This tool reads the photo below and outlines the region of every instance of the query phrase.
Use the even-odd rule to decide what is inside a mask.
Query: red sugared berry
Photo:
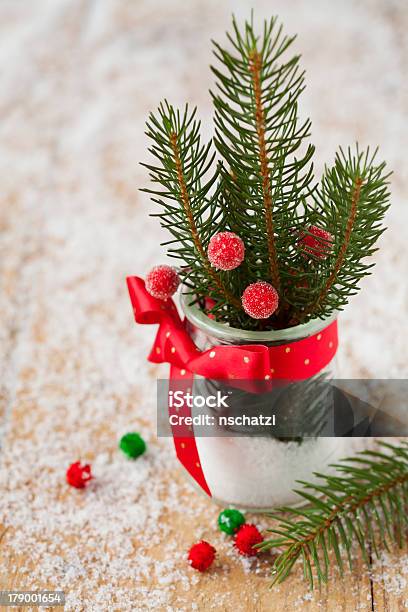
[[[271,316],[278,307],[279,299],[278,293],[274,287],[265,281],[259,281],[249,285],[245,290],[242,296],[242,304],[245,311],[250,317],[257,319],[265,319]]]
[[[165,300],[172,296],[176,292],[180,282],[180,279],[175,269],[168,265],[159,265],[152,268],[148,275],[147,275],[145,284],[147,292],[153,297],[158,299]]]
[[[208,257],[210,262],[215,268],[227,271],[237,268],[242,262],[245,256],[245,247],[241,238],[234,233],[226,231],[215,234],[210,240],[208,248]]]
[[[241,555],[249,556],[253,556],[257,555],[259,551],[253,547],[263,541],[263,537],[255,525],[251,524],[245,524],[241,526],[236,535],[234,545],[238,550]]]
[[[308,233],[301,236],[299,243],[304,253],[309,254],[321,259],[325,259],[329,254],[331,250],[333,241],[333,236],[327,231],[312,224],[308,229]]]
[[[191,566],[201,572],[207,570],[211,565],[215,559],[216,549],[207,542],[202,540],[191,547],[188,556],[188,560]]]
[[[91,473],[91,467],[89,464],[83,465],[78,461],[70,465],[66,472],[66,479],[69,484],[74,487],[80,489],[84,488],[87,484],[93,477]]]

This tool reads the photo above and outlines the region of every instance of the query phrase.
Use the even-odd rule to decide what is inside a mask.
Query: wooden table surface
[[[163,98],[200,104],[202,119],[210,120],[210,37],[222,38],[232,7],[239,18],[248,14],[247,2],[219,3],[213,0],[158,2],[123,0],[41,0],[30,4],[0,1],[0,185],[0,373],[0,589],[61,589],[67,593],[66,610],[241,610],[398,611],[408,607],[408,552],[386,554],[367,571],[356,556],[356,568],[342,580],[334,570],[329,584],[311,595],[298,566],[283,586],[269,589],[271,554],[249,562],[236,556],[230,540],[215,529],[219,508],[189,488],[177,465],[170,440],[156,438],[155,380],[168,374],[165,367],[148,365],[146,359],[155,329],[133,325],[124,279],[127,274],[141,274],[164,259],[159,243],[163,235],[149,215],[152,205],[137,192],[147,179],[137,162],[146,158],[143,125],[147,112]],[[304,108],[313,118],[318,170],[341,142],[377,143],[395,171],[392,208],[374,273],[342,318],[339,363],[343,377],[406,377],[407,350],[401,331],[406,320],[407,301],[405,276],[407,166],[406,162],[408,85],[406,80],[408,7],[397,0],[330,3],[319,0],[273,3],[290,32],[299,31],[298,50],[302,50],[309,79]],[[201,537],[213,543],[219,554],[210,572],[200,575],[186,565],[186,550]],[[72,489],[65,484],[66,466],[79,459],[92,462],[95,479],[85,492]],[[128,461],[116,448],[121,434],[139,430],[148,442],[148,453],[136,461]],[[253,0],[257,15],[269,16],[270,2]],[[262,516],[247,516],[264,529],[270,523]]]

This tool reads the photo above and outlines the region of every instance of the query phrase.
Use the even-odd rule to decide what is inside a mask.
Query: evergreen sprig
[[[265,23],[262,38],[255,36],[253,22],[246,23],[242,35],[234,18],[233,33],[227,35],[232,47],[231,53],[214,42],[215,49],[214,54],[221,64],[221,68],[211,67],[216,79],[217,91],[212,94],[215,111],[215,145],[245,197],[240,208],[240,234],[244,239],[256,233],[256,241],[252,240],[249,256],[254,278],[270,279],[275,288],[282,293],[281,271],[290,264],[295,234],[302,220],[297,209],[310,190],[313,177],[311,159],[315,148],[309,144],[304,155],[294,156],[310,133],[311,120],[299,122],[298,109],[298,99],[304,88],[304,73],[299,70],[299,56],[282,59],[295,38],[282,35],[282,26],[278,26],[276,17]]]
[[[404,441],[398,446],[379,441],[384,452],[366,450],[333,466],[336,470],[333,475],[316,474],[319,481],[315,484],[299,481],[303,488],[296,491],[307,505],[300,508],[283,507],[269,516],[278,519],[278,525],[268,531],[275,536],[265,541],[259,546],[261,550],[276,548],[281,549],[272,567],[273,584],[280,583],[286,579],[297,561],[302,559],[304,576],[313,590],[316,575],[318,584],[327,582],[331,563],[335,563],[343,575],[345,562],[353,569],[352,549],[355,542],[360,549],[364,560],[369,566],[371,551],[378,557],[382,548],[389,550],[389,544],[394,541],[401,547],[406,540],[408,524],[408,442]]]
[[[299,101],[305,86],[299,55],[290,53],[295,37],[285,35],[277,17],[264,22],[262,34],[257,36],[252,18],[241,29],[234,18],[226,47],[214,42],[216,88],[213,93],[215,132],[213,142],[202,144],[196,110],[177,110],[165,101],[147,122],[147,133],[154,143],[150,150],[158,165],[147,165],[154,187],[146,190],[161,209],[156,215],[173,236],[167,243],[169,255],[182,261],[180,274],[193,302],[197,300],[205,311],[211,310],[218,320],[239,328],[259,330],[288,327],[317,317],[324,318],[343,308],[373,264],[364,260],[375,251],[375,243],[383,231],[381,223],[389,204],[388,172],[369,150],[338,151],[333,167],[326,169],[320,182],[316,184],[313,174],[314,145],[310,143],[311,120],[300,118]],[[245,261],[229,273],[212,268],[207,256],[208,243],[213,235],[226,229],[240,235],[246,247]],[[269,319],[260,321],[249,317],[242,308],[241,297],[246,286],[258,280],[270,282],[279,293],[279,308]],[[322,246],[328,255],[322,258],[317,250],[303,248],[302,238],[309,236],[313,225],[330,233],[334,241]]]
[[[200,135],[200,123],[196,118],[196,108],[191,113],[186,105],[183,114],[166,102],[159,106],[157,114],[150,113],[146,133],[155,143],[149,150],[159,162],[158,166],[143,164],[149,170],[151,181],[160,185],[160,189],[143,189],[153,196],[151,200],[162,208],[161,212],[152,215],[160,218],[162,227],[170,231],[174,238],[164,244],[169,245],[169,255],[184,260],[183,279],[186,286],[190,286],[198,296],[211,296],[215,292],[222,305],[227,303],[240,308],[240,303],[232,293],[220,274],[211,266],[206,253],[208,242],[213,232],[213,226],[222,214],[217,207],[217,193],[213,194],[211,190],[218,177],[218,168],[208,179],[207,174],[214,161],[215,153],[211,153],[211,143],[203,146]]]
[[[376,164],[377,149],[372,155],[369,148],[365,151],[360,151],[357,144],[354,152],[349,148],[346,154],[341,148],[336,155],[334,167],[326,168],[319,187],[314,193],[315,207],[309,217],[310,224],[322,224],[333,236],[334,242],[326,260],[319,267],[319,283],[311,286],[299,316],[301,320],[311,315],[323,317],[329,316],[334,310],[342,310],[351,296],[357,293],[360,279],[369,274],[374,264],[364,259],[376,251],[375,244],[381,234],[386,230],[380,224],[389,206],[389,196],[388,181],[390,174],[385,171],[385,162]]]

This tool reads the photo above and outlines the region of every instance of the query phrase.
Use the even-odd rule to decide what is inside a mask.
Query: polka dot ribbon
[[[328,365],[335,355],[338,346],[337,321],[334,321],[318,333],[303,339],[286,344],[270,347],[262,345],[216,346],[201,352],[196,346],[189,335],[173,301],[169,299],[165,301],[154,298],[147,293],[144,281],[138,277],[127,277],[127,283],[136,322],[140,324],[159,324],[159,328],[148,360],[154,363],[170,363],[170,388],[187,391],[191,391],[195,373],[211,379],[237,381],[237,386],[242,386],[244,381],[246,389],[256,391],[257,381],[272,381],[277,379],[292,380],[302,380],[315,375]],[[192,426],[171,426],[177,457],[200,487],[211,496],[200,462]],[[178,415],[191,416],[191,410],[186,404],[177,409]],[[169,408],[169,416],[175,411]],[[262,384],[261,390],[266,390]]]
[[[136,322],[143,324],[160,324],[151,353],[148,357],[149,361],[156,363],[166,362],[179,368],[181,375],[193,372],[207,378],[223,380],[229,379],[246,380],[270,380],[274,379],[301,380],[314,376],[330,363],[338,347],[337,324],[335,320],[318,333],[303,339],[286,344],[269,347],[262,345],[215,346],[205,351],[200,351],[189,336],[172,300],[163,301],[152,297],[146,291],[144,281],[137,277],[128,277],[127,282]]]

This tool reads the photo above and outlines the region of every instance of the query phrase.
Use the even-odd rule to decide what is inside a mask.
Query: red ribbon
[[[278,379],[291,380],[302,380],[315,375],[328,365],[335,355],[338,346],[337,321],[333,321],[326,328],[311,336],[290,343],[269,347],[262,345],[215,346],[205,351],[200,351],[189,335],[173,301],[169,299],[165,301],[154,298],[146,291],[144,281],[138,277],[127,277],[127,283],[136,322],[142,324],[159,324],[158,332],[148,359],[154,363],[167,363],[171,365],[170,380],[177,383],[177,389],[183,388],[187,390],[191,388],[195,374],[218,380],[233,379],[244,381],[261,381]],[[188,429],[178,426],[173,429],[173,437],[178,458],[198,484],[211,496],[200,462],[192,427]],[[191,410],[186,405],[178,410],[178,415],[191,416]]]
[[[256,345],[215,346],[205,351],[200,351],[193,342],[180,318],[175,305],[171,299],[164,301],[152,297],[146,291],[144,281],[137,277],[128,277],[127,282],[136,322],[143,324],[159,324],[159,329],[148,360],[157,364],[165,362],[207,378],[218,379],[265,380],[275,379],[300,380],[314,376],[330,363],[336,352],[338,343],[336,320],[318,333],[298,341],[271,347]]]

